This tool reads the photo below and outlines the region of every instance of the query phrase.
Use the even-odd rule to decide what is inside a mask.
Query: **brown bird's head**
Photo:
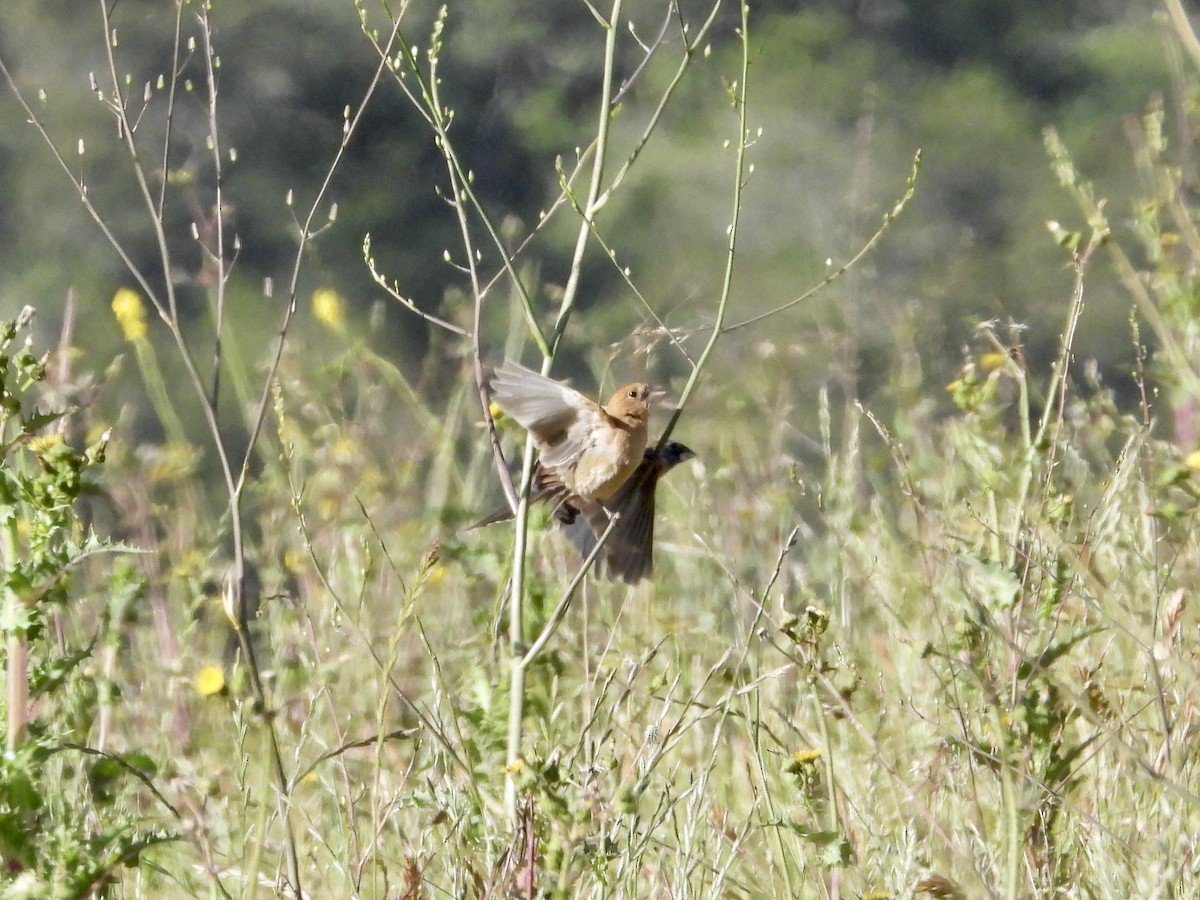
[[[653,401],[664,395],[664,391],[644,383],[631,383],[619,389],[610,399],[604,408],[609,415],[628,426],[633,427],[648,423],[650,407]]]

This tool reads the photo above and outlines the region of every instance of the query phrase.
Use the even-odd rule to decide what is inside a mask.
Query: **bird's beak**
[[[649,387],[646,404],[653,404],[666,397],[668,394],[667,390],[660,386],[653,385]]]

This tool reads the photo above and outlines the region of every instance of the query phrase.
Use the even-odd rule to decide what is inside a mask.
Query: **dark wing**
[[[598,501],[576,497],[571,497],[556,509],[554,517],[561,530],[582,558],[586,558],[596,546],[599,537],[607,527],[609,520],[609,514],[605,507]],[[602,550],[600,559],[604,559]]]
[[[661,469],[649,452],[638,470],[614,496],[603,503],[576,497],[571,498],[556,509],[555,518],[565,535],[582,557],[586,558],[593,550],[608,527],[613,512],[620,512],[620,518],[596,559],[596,572],[609,578],[635,584],[652,572],[652,546],[655,508],[655,488]]]
[[[604,548],[606,576],[632,585],[649,576],[653,569],[653,545],[656,486],[662,471],[656,468],[643,479],[631,478],[631,491],[615,509],[620,515],[620,519]]]
[[[678,441],[670,441],[660,449],[648,448],[638,470],[607,504],[609,510],[620,512],[620,519],[604,548],[602,556],[607,577],[632,585],[651,575],[653,571],[653,548],[656,506],[656,493],[658,481],[675,466],[695,457],[695,452]]]
[[[621,517],[596,559],[597,572],[632,585],[651,575],[653,570],[653,544],[657,481],[678,464],[694,457],[694,451],[672,440],[659,452],[647,448],[642,464],[616,494],[603,503],[571,495],[560,484],[556,493],[545,498],[557,504],[554,514],[555,521],[582,558],[587,558],[609,525],[611,512],[619,512]],[[554,476],[546,474],[545,478],[552,481]]]

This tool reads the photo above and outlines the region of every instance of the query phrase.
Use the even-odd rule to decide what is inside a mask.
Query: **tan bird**
[[[547,501],[553,508],[553,519],[583,558],[588,556],[608,527],[612,514],[620,514],[620,519],[596,559],[596,572],[609,578],[635,584],[652,574],[656,492],[658,481],[676,466],[695,457],[694,451],[677,441],[671,440],[661,447],[647,447],[637,470],[609,499],[598,501],[572,495],[539,465],[535,467],[529,498],[530,504]],[[505,502],[489,515],[471,527],[477,528],[512,519],[514,511]]]
[[[613,580],[635,584],[652,574],[656,491],[658,481],[676,466],[696,456],[691,449],[677,441],[669,441],[660,448],[648,447],[637,471],[612,497],[604,501],[585,500],[570,498],[559,504],[554,517],[582,557],[587,557],[608,528],[613,513],[621,516],[596,559],[595,570]]]
[[[602,502],[615,494],[641,464],[646,447],[651,403],[663,393],[642,382],[622,386],[603,407],[575,390],[508,360],[496,368],[492,383],[493,398],[500,408],[529,431],[539,452],[539,463],[545,486],[561,485],[563,499],[570,495]]]

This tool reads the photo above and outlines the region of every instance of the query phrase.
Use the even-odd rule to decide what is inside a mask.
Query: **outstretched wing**
[[[620,514],[620,519],[605,548],[608,577],[621,580],[629,584],[635,584],[653,572],[653,545],[656,486],[662,471],[655,466],[651,471],[635,474],[615,499],[613,509]]]
[[[555,514],[555,519],[565,535],[582,557],[589,555],[608,527],[612,513],[619,512],[620,518],[596,560],[597,572],[633,585],[651,574],[653,566],[653,541],[656,483],[661,472],[653,459],[648,458],[616,495],[603,503],[572,496],[560,505]]]
[[[632,586],[653,573],[653,549],[657,482],[668,472],[681,463],[695,457],[695,452],[678,441],[669,441],[664,447],[647,449],[640,467],[613,496],[602,503],[571,498],[561,503],[555,517],[565,534],[582,557],[590,554],[609,524],[611,514],[617,512],[621,517],[597,559],[597,571],[614,580],[622,580]]]
[[[607,425],[607,417],[598,405],[580,393],[509,360],[496,368],[492,383],[493,396],[497,404],[509,415],[530,432],[539,451],[541,464],[552,471],[566,470],[574,465],[588,447],[595,430]]]

